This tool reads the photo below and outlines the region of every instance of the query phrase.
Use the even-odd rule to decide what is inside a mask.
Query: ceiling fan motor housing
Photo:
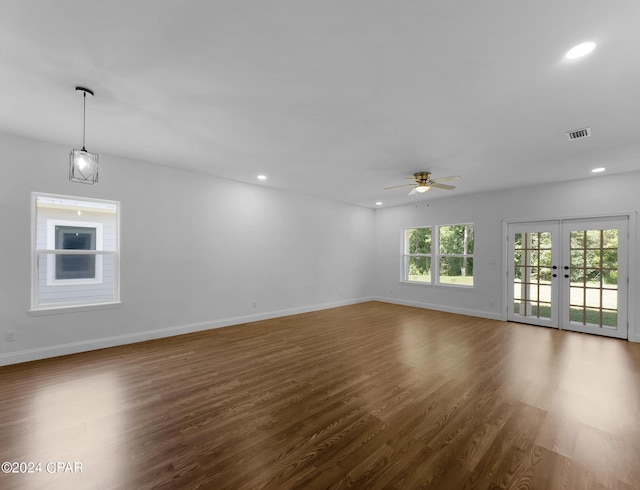
[[[414,174],[414,179],[417,181],[429,181],[430,179],[430,172],[418,172]]]

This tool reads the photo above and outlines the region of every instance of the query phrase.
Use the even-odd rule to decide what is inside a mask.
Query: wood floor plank
[[[83,473],[0,474],[0,489],[79,488],[254,489],[330,488],[583,489],[640,489],[640,345],[623,341],[376,302],[371,302],[0,368],[0,462],[81,462]]]

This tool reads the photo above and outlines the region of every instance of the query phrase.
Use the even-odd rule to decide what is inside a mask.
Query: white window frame
[[[430,226],[415,226],[406,228],[403,230],[402,243],[402,272],[401,281],[413,284],[424,284],[426,285],[433,284],[434,275],[433,266],[433,259],[434,251],[433,247],[434,239],[434,227]],[[408,231],[415,229],[431,229],[431,254],[413,254],[409,253],[408,238]],[[418,281],[409,279],[409,262],[411,257],[422,257],[430,259],[430,281]]]
[[[402,236],[401,277],[401,282],[414,285],[451,287],[468,289],[475,287],[475,273],[473,276],[473,284],[469,285],[463,284],[453,284],[440,281],[440,262],[442,257],[451,257],[474,258],[474,253],[452,254],[440,253],[440,228],[454,226],[471,226],[474,231],[474,243],[475,241],[475,227],[473,223],[468,222],[466,223],[459,223],[436,225],[430,225],[412,226],[402,229]],[[407,238],[409,229],[431,228],[431,254],[409,254]],[[431,262],[430,275],[430,282],[409,280],[409,257],[429,257]],[[475,242],[474,244],[474,251],[475,253]]]
[[[92,249],[91,255],[95,255],[96,260],[95,265],[95,277],[83,279],[56,279],[56,255],[52,254],[47,254],[47,286],[55,286],[76,285],[87,284],[100,284],[103,280],[103,256],[100,254],[94,254]],[[56,226],[62,226],[92,228],[96,228],[96,247],[95,251],[103,251],[103,224],[96,222],[72,221],[67,220],[47,219],[47,250],[56,250],[55,241],[55,230]],[[67,251],[65,255],[70,254]]]
[[[121,304],[120,291],[120,202],[116,201],[75,196],[61,195],[39,192],[32,192],[31,217],[31,306],[29,311],[30,315],[43,315],[95,309],[116,307]],[[89,210],[109,206],[113,206],[115,210],[115,250],[104,250],[104,241],[103,224],[96,222],[55,219],[47,219],[47,244],[45,249],[37,249],[37,208],[38,198],[42,198],[61,202],[70,201],[86,206]],[[47,275],[46,286],[69,285],[89,286],[103,282],[103,259],[105,255],[114,257],[114,279],[112,299],[104,301],[84,301],[80,299],[62,303],[47,303],[41,304],[39,296],[40,281],[38,264],[39,258],[43,254],[47,254]],[[48,266],[55,264],[55,255],[69,255],[69,254],[92,255],[96,256],[96,278],[80,279],[67,279],[58,280],[54,277],[50,281],[50,272],[56,268]],[[51,232],[51,226],[54,231],[57,224],[96,228],[96,250],[75,250],[55,249],[55,236]]]

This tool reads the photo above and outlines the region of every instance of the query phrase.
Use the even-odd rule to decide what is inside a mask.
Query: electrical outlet
[[[16,340],[16,331],[12,331],[6,331],[5,334],[5,342],[12,342]]]
[[[257,308],[257,302],[255,301],[253,301],[252,306],[254,309]]]

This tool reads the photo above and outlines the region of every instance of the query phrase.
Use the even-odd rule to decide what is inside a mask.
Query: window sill
[[[120,302],[113,302],[111,303],[104,303],[80,305],[70,305],[45,307],[30,309],[28,313],[32,316],[39,316],[59,314],[80,312],[116,308],[123,304]]]
[[[414,286],[440,287],[447,288],[453,288],[458,289],[469,290],[473,289],[475,285],[451,284],[436,283],[424,282],[412,281],[400,280],[399,283]]]

